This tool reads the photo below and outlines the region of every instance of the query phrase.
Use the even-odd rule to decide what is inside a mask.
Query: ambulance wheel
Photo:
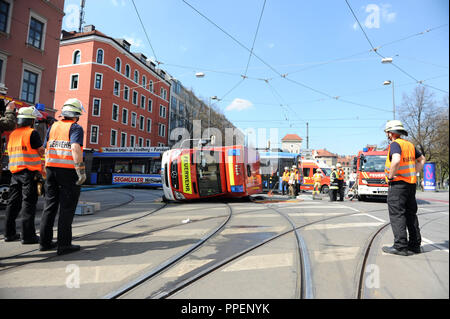
[[[162,197],[162,201],[165,203],[168,203],[169,202],[165,195],[163,195]]]
[[[327,185],[323,185],[321,189],[321,193],[326,194],[329,192],[329,187]]]
[[[364,201],[366,197],[363,195],[359,195],[358,197],[358,201]]]
[[[2,208],[6,207],[8,201],[9,193],[9,185],[0,185],[0,207]]]

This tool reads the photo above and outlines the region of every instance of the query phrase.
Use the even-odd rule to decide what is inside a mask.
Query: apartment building
[[[131,52],[131,45],[124,39],[114,39],[95,29],[92,24],[84,27],[82,32],[70,32],[62,31],[62,37],[60,46],[55,99],[55,109],[60,111],[64,102],[69,98],[77,98],[82,102],[87,113],[81,117],[79,123],[86,130],[84,145],[85,149],[98,150],[102,147],[135,147],[168,146],[170,86],[169,76],[160,69],[142,53]]]

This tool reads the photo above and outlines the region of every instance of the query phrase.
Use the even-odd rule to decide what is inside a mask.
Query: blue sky
[[[279,140],[287,133],[296,133],[304,139],[302,148],[306,148],[306,122],[309,126],[309,148],[324,149],[343,155],[355,154],[367,144],[380,144],[385,141],[384,124],[393,117],[392,86],[383,86],[383,81],[390,80],[394,82],[396,110],[400,108],[405,94],[411,95],[416,85],[416,81],[390,64],[381,64],[381,57],[370,51],[371,47],[345,0],[310,1],[290,0],[184,0],[134,0],[151,42],[152,50],[137,16],[132,0],[86,0],[85,23],[95,25],[96,29],[112,37],[129,39],[133,52],[141,52],[162,62],[162,67],[201,97],[217,96],[222,99],[214,105],[225,114],[229,120],[242,129],[266,129],[268,137],[270,128],[277,129]],[[392,57],[396,65],[414,78],[438,89],[429,88],[437,102],[441,102],[449,87],[448,0],[415,0],[403,1],[347,0],[371,42],[382,56]],[[75,30],[74,19],[80,0],[66,0],[63,30]],[[205,78],[195,78],[195,72],[205,72]],[[249,57],[253,43],[255,56]],[[194,8],[206,17],[201,16]]]

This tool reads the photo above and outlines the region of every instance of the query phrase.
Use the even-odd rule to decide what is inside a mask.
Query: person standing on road
[[[344,201],[345,183],[344,181],[345,173],[340,163],[338,163],[336,164],[337,172],[337,181],[338,185],[339,201]]]
[[[331,167],[332,171],[330,175],[330,184],[329,191],[330,201],[336,201],[337,199],[337,193],[339,188],[338,183],[338,177],[337,173],[336,168],[334,165]]]
[[[22,244],[37,244],[40,238],[36,235],[35,224],[35,219],[36,207],[38,199],[37,186],[37,182],[42,171],[41,158],[44,154],[44,150],[39,133],[33,129],[35,120],[40,114],[33,105],[32,107],[23,107],[19,109],[17,119],[17,128],[10,134],[7,148],[9,159],[9,169],[12,175],[9,190],[9,196],[5,216],[5,242],[15,241],[22,238]],[[16,220],[20,212],[22,219],[22,232],[21,236],[16,233]]]
[[[355,183],[357,178],[357,175],[356,170],[353,170],[351,174],[350,172],[349,181],[348,179],[349,185],[349,189],[351,189]]]
[[[416,185],[417,180],[416,173],[421,171],[425,163],[425,158],[412,143],[401,138],[402,135],[408,135],[401,121],[393,120],[386,123],[385,131],[390,143],[386,160],[385,169],[386,178],[389,184],[389,187],[387,200],[389,212],[389,216],[394,236],[394,243],[392,247],[383,246],[382,250],[386,253],[407,256],[413,253],[421,253],[421,235],[417,216]],[[407,230],[409,234],[409,240],[407,234]]]
[[[314,185],[313,188],[313,193],[312,191],[313,198],[317,192],[317,195],[321,194],[320,193],[321,184],[322,180],[322,172],[320,168],[318,168],[313,176]]]
[[[288,192],[289,183],[290,175],[289,168],[287,167],[285,167],[284,170],[285,170],[282,177],[282,195],[285,195],[285,189],[287,194]]]
[[[80,245],[72,245],[72,224],[81,189],[80,185],[86,180],[85,167],[83,160],[83,137],[84,133],[82,127],[77,123],[84,109],[80,101],[73,98],[66,101],[63,106],[62,111],[63,120],[56,122],[49,128],[45,142],[46,148],[46,171],[47,175],[45,188],[45,202],[40,231],[41,236],[40,241],[40,250],[48,250],[57,247],[57,254],[60,255],[80,250]],[[57,243],[52,242],[53,236],[53,226],[59,208],[58,228]]]

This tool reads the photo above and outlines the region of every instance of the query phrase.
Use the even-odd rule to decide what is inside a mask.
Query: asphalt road
[[[218,201],[163,204],[160,199],[162,191],[145,189],[107,189],[99,191],[83,192],[79,201],[99,203],[100,209],[92,215],[76,216],[73,225],[74,243],[82,246],[82,251],[59,257],[54,251],[40,252],[37,245],[23,245],[19,242],[5,243],[0,235],[0,298],[112,298],[242,299],[253,298],[288,299],[307,298],[328,299],[379,298],[383,299],[414,298],[449,299],[449,258],[448,249],[449,227],[449,203],[448,192],[417,192],[423,253],[407,257],[388,255],[381,251],[381,246],[393,244],[386,203],[381,201],[348,201],[331,203],[326,199],[314,200],[305,192],[296,200],[281,196],[261,197],[252,202],[236,201]],[[36,221],[38,230],[42,206],[40,200]],[[4,209],[0,214],[0,231],[3,231]]]

